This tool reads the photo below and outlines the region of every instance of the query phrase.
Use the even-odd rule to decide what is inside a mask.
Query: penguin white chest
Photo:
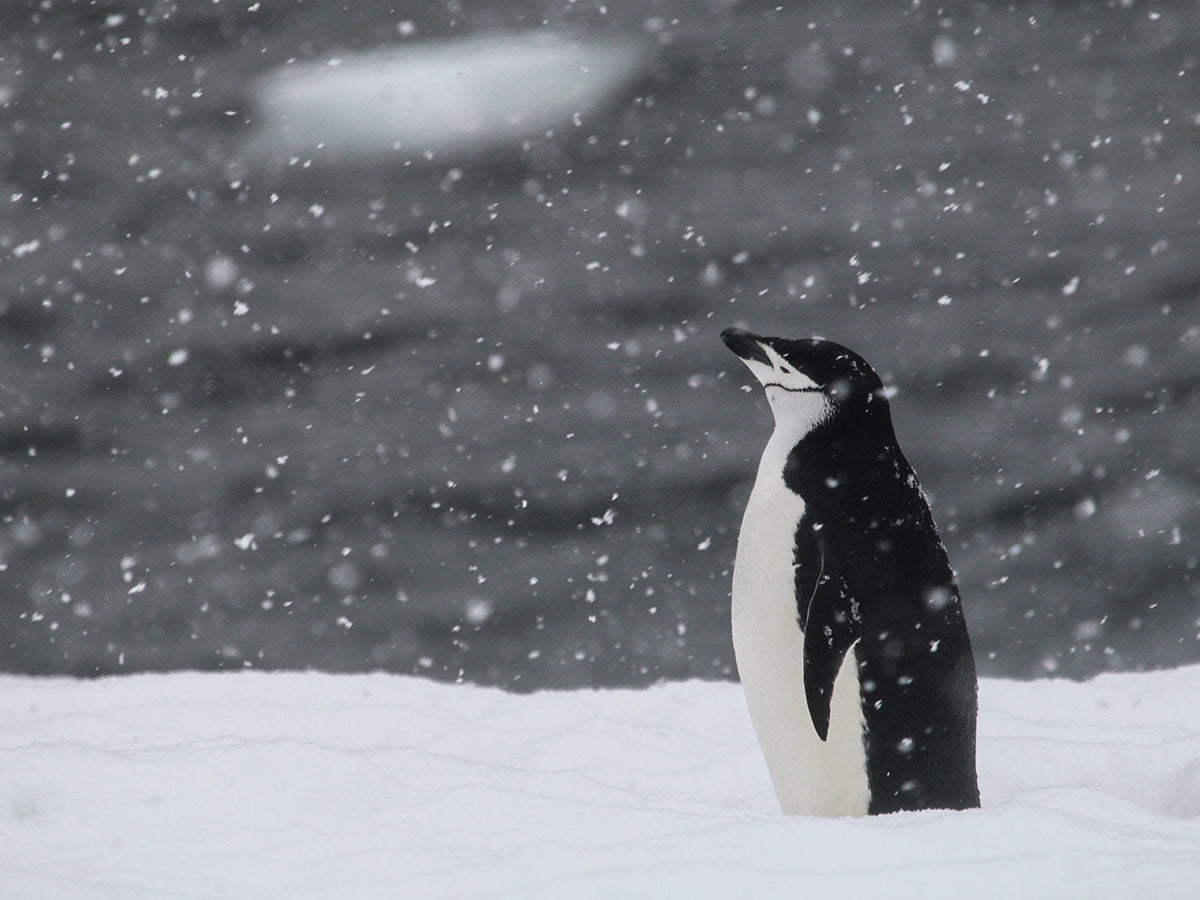
[[[781,807],[784,813],[833,817],[866,815],[869,803],[859,679],[853,651],[848,654],[835,682],[827,741],[820,741],[804,697],[803,642],[795,584],[795,533],[805,514],[805,502],[785,486],[782,475],[787,452],[777,433],[767,445],[744,516],[737,547],[732,592],[732,634],[737,664],[752,722]]]

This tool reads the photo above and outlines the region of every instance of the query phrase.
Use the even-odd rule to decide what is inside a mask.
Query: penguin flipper
[[[860,637],[861,627],[857,607],[843,579],[823,577],[817,581],[804,621],[803,664],[805,694],[811,719],[820,739],[826,741],[828,733],[834,684],[849,650]]]

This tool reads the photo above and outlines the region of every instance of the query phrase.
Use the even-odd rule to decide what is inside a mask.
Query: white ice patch
[[[252,88],[263,126],[248,148],[248,157],[276,159],[321,157],[340,160],[367,157],[442,158],[521,147],[522,142],[576,129],[582,117],[616,101],[626,87],[642,76],[654,58],[654,44],[637,38],[587,42],[540,31],[526,34],[493,34],[458,40],[420,42],[313,63],[288,65],[263,78]]]

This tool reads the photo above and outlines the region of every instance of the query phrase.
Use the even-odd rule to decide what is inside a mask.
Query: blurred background
[[[772,421],[764,399],[717,336],[729,324],[787,336],[820,334],[858,349],[893,387],[896,430],[927,491],[960,579],[981,673],[1009,677],[1077,676],[1200,661],[1200,5],[1181,2],[758,2],[754,0],[141,0],[43,1],[0,10],[0,666],[10,672],[84,675],[189,668],[377,669],[526,690],[736,676],[728,633],[728,589],[739,516]]]

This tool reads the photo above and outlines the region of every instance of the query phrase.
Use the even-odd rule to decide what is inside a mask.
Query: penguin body
[[[764,386],[777,423],[760,462],[739,535],[733,582],[732,640],[750,715],[784,813],[846,817],[926,808],[962,809],[979,806],[975,753],[977,679],[957,585],[923,493],[896,440],[882,383],[866,361],[834,342],[761,337],[730,328],[721,336]]]

